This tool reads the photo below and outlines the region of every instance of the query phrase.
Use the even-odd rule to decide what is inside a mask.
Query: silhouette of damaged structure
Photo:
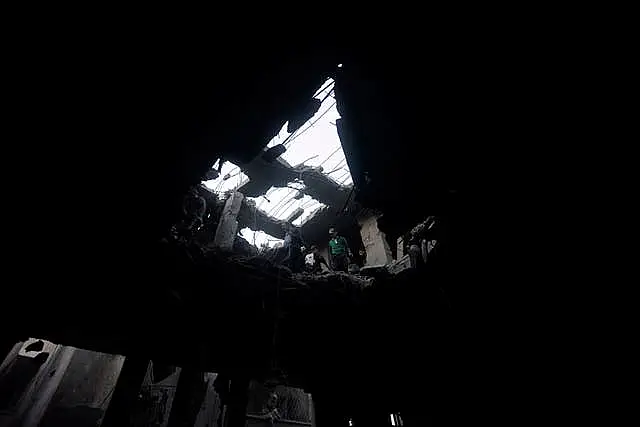
[[[31,336],[80,349],[125,356],[101,423],[105,427],[129,425],[151,360],[156,368],[181,366],[166,426],[195,425],[199,403],[215,389],[228,427],[245,426],[252,381],[257,381],[269,398],[280,401],[285,392],[276,388],[290,385],[313,395],[313,426],[389,426],[390,420],[408,426],[440,425],[473,399],[467,395],[465,361],[468,355],[460,325],[469,319],[452,314],[470,307],[468,271],[460,267],[468,253],[470,220],[463,206],[465,164],[458,155],[460,141],[467,141],[487,118],[477,111],[482,87],[464,78],[466,61],[451,53],[451,43],[433,48],[427,69],[413,56],[383,53],[375,46],[347,45],[335,47],[312,45],[302,49],[284,49],[282,43],[263,40],[242,49],[222,48],[216,54],[225,64],[211,63],[196,52],[167,46],[130,59],[125,74],[107,72],[123,61],[121,54],[100,51],[109,67],[75,78],[57,74],[66,91],[45,84],[41,95],[49,100],[59,95],[60,104],[43,125],[49,133],[95,148],[71,165],[58,164],[56,203],[81,206],[82,213],[51,212],[50,248],[39,266],[49,274],[48,285],[34,293],[23,287],[12,288],[4,299],[6,305],[29,303],[30,323],[13,322],[1,339],[3,355]],[[326,243],[329,225],[357,236],[367,256],[357,274],[340,273],[309,274],[259,250],[238,236],[238,229],[258,222],[263,231],[283,239],[291,222],[268,217],[247,200],[294,179],[304,181],[307,194],[328,205],[298,228],[307,244]],[[336,126],[354,184],[342,187],[318,169],[289,165],[265,146],[286,122],[295,129],[319,110],[312,96],[331,77],[340,118]],[[198,184],[217,174],[210,167],[220,157],[241,166],[251,181],[222,199]],[[278,424],[273,405],[255,404],[255,422]],[[76,182],[90,178],[93,191],[78,192]],[[15,370],[11,377],[12,387],[25,388]],[[54,152],[76,152],[62,141]],[[21,370],[31,372],[40,361],[28,361]],[[61,118],[74,116],[73,128]],[[61,61],[75,62],[71,51]],[[2,388],[2,399],[9,401],[11,395]]]

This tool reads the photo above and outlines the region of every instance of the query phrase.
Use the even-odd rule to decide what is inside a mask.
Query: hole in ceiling
[[[240,230],[240,235],[251,244],[259,248],[266,246],[271,248],[278,244],[284,241],[262,231],[255,231],[249,228],[250,227],[246,227]]]
[[[249,177],[243,173],[239,166],[236,165],[231,162],[225,162],[222,167],[221,174],[215,179],[202,182],[209,189],[221,195],[228,191],[237,189],[249,181]],[[217,160],[212,169],[217,169],[219,165],[219,160]]]
[[[314,97],[323,101],[319,110],[312,118],[298,129],[293,135],[286,132],[287,123],[283,126],[278,135],[269,142],[268,148],[283,143],[287,149],[280,157],[292,165],[298,165],[303,164],[315,167],[322,166],[324,172],[341,185],[349,185],[353,183],[337,131],[336,120],[340,118],[333,93],[334,89],[334,83],[333,79],[328,79]]]
[[[313,97],[322,102],[316,114],[293,133],[287,132],[288,123],[285,123],[279,133],[268,143],[267,149],[283,143],[287,150],[279,157],[291,165],[304,165],[312,167],[322,167],[322,172],[338,184],[345,186],[353,185],[351,174],[345,158],[337,131],[336,121],[340,118],[336,105],[334,94],[334,81],[328,78]],[[272,187],[262,196],[250,199],[255,201],[257,208],[274,218],[282,220],[291,219],[294,225],[301,226],[318,210],[326,205],[304,193],[304,184],[296,182],[289,182],[286,187]],[[230,162],[225,162],[218,178],[202,182],[205,186],[220,195],[235,189],[242,191],[241,187],[251,179],[237,166]],[[255,240],[276,239],[261,232],[264,236],[258,234]],[[253,243],[253,234],[247,241]],[[218,168],[218,162],[215,163],[213,169]],[[248,228],[246,234],[254,232]]]
[[[305,187],[299,183],[289,183],[287,187],[271,187],[264,196],[248,199],[254,201],[257,208],[274,218],[282,220],[286,220],[299,209],[303,209],[303,213],[292,221],[293,225],[300,226],[317,210],[326,205],[308,195],[304,195],[300,196],[299,190]]]

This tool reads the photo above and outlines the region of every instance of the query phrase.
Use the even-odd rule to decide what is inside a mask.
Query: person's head
[[[317,254],[318,253],[318,249],[317,246],[313,245],[310,247],[311,253]]]
[[[277,407],[278,396],[275,392],[271,392],[270,394],[269,392],[269,396],[266,403],[266,407],[269,409],[273,409]]]
[[[332,238],[336,237],[338,233],[337,232],[335,228],[336,227],[330,227],[329,230],[329,234]]]

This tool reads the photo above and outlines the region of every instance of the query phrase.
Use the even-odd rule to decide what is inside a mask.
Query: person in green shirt
[[[331,238],[329,242],[329,259],[331,266],[334,271],[340,271],[347,272],[350,260],[349,259],[352,255],[351,251],[345,238],[339,235],[334,227],[330,227],[329,232]]]

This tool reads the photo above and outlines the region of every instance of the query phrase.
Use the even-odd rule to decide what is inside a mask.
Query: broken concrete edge
[[[227,199],[220,218],[212,244],[214,247],[218,247],[225,250],[232,250],[233,248],[234,240],[237,234],[238,225],[237,216],[240,211],[244,197],[241,192],[233,192]]]
[[[284,290],[291,289],[309,289],[313,283],[330,282],[337,280],[347,281],[361,288],[369,287],[376,283],[374,278],[361,275],[335,271],[313,274],[308,272],[294,273],[286,266],[274,263],[271,259],[260,254],[248,256],[229,251],[216,247],[197,247],[202,251],[199,256],[190,257],[191,261],[196,265],[204,267],[213,274],[219,274],[241,275],[238,277],[256,277],[256,272],[263,279],[270,279],[274,281],[280,281]],[[182,246],[184,250],[191,251],[196,250],[195,247]]]
[[[242,197],[240,208],[236,215],[237,221],[235,236],[240,228],[248,227],[254,231],[262,231],[274,237],[284,238],[287,228],[294,225],[285,220],[279,220],[268,215],[262,210],[257,208],[255,201]],[[382,244],[387,259],[385,263],[380,263],[365,266],[361,269],[360,274],[366,276],[366,272],[384,268],[389,274],[395,275],[411,267],[409,254],[404,254],[397,260],[391,259],[390,250],[382,233],[378,230],[376,242],[370,242],[369,248]],[[377,230],[377,221],[383,214],[378,211],[363,208],[357,216],[361,226],[375,220]],[[314,219],[323,212],[330,210],[331,206],[319,206],[298,228],[309,227]],[[428,226],[433,224],[433,217],[430,216],[424,221],[414,227],[411,232],[426,230]],[[218,246],[221,251],[230,255],[235,254],[232,243],[231,248]],[[238,191],[233,191],[224,202],[228,212],[227,205],[231,197],[238,198],[236,194],[243,195]],[[227,223],[226,227],[231,227],[233,223]],[[251,224],[252,215],[255,221]],[[261,227],[255,225],[259,223]],[[367,250],[367,254],[372,252]]]
[[[283,238],[285,232],[284,225],[282,221],[270,216],[265,212],[257,207],[254,201],[245,198],[242,204],[239,219],[239,228],[248,227],[254,231],[263,231],[266,233],[278,238]]]
[[[428,216],[425,220],[419,223],[410,230],[409,234],[414,238],[425,233],[431,229],[435,223],[435,216]]]
[[[250,162],[238,165],[243,172],[250,178],[236,190],[248,197],[259,197],[263,195],[273,186],[285,185],[291,182],[301,182],[304,186],[300,191],[323,204],[313,212],[300,224],[299,229],[313,227],[312,222],[317,215],[325,210],[329,206],[338,209],[347,203],[353,184],[345,186],[338,183],[329,176],[322,173],[323,168],[304,165],[291,166],[288,162],[279,157],[270,163],[264,161],[260,155]],[[255,231],[262,231],[274,237],[283,239],[287,228],[296,218],[294,214],[289,218],[289,222],[270,217],[266,212],[256,208],[248,199],[243,210],[249,211],[239,215],[239,229],[247,227]],[[203,186],[209,193],[216,193],[204,186]]]
[[[387,265],[386,267],[390,274],[396,275],[412,267],[411,266],[410,258],[409,254],[405,254],[400,258]]]
[[[378,219],[382,216],[374,211],[368,211],[369,215],[364,215],[361,213],[358,217],[358,222],[363,245],[367,255],[366,266],[381,265],[387,265],[393,261],[392,253],[386,238],[385,233],[380,230],[378,226]]]
[[[312,224],[312,220],[318,216],[320,215],[320,213],[325,211],[326,210],[330,209],[330,206],[326,205],[321,205],[315,210],[301,223],[300,228],[305,227],[307,227]]]
[[[300,207],[299,207],[291,213],[285,220],[285,222],[286,222],[293,225],[292,223],[297,219],[304,213],[304,209],[303,209]]]
[[[286,183],[303,181],[305,188],[301,192],[327,205],[339,204],[344,197],[344,193],[351,191],[352,185],[344,186],[322,172],[323,168],[304,165],[292,166],[283,159],[277,158],[272,162],[266,162],[259,156],[250,162],[239,167],[250,179],[237,189],[249,197],[258,197],[264,194],[272,187],[286,187]]]
[[[238,216],[238,230],[247,227],[254,231],[262,231],[276,238],[283,239],[289,227],[295,227],[301,230],[304,228],[313,227],[313,221],[323,212],[330,208],[326,205],[321,205],[317,208],[298,226],[291,223],[296,219],[294,215],[296,211],[289,217],[292,221],[278,219],[268,215],[265,211],[257,208],[255,201],[245,198],[242,203],[241,210]]]

